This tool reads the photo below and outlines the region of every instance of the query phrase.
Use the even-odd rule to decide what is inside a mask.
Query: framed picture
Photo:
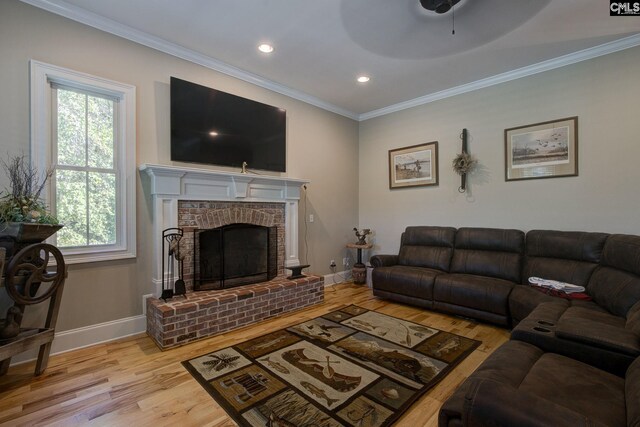
[[[390,150],[389,151],[389,185],[390,189],[420,186],[434,185],[438,185],[438,141]]]
[[[570,117],[552,121],[505,129],[505,181],[573,176],[578,176],[578,117]]]

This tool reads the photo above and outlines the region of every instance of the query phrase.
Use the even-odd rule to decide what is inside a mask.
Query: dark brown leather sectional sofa
[[[477,319],[513,328],[510,342],[496,351],[456,392],[443,406],[440,416],[440,425],[640,425],[640,362],[636,362],[640,354],[640,236],[584,232],[534,230],[527,233],[517,230],[420,226],[407,228],[401,238],[399,255],[376,255],[371,258],[373,295],[427,308]],[[547,295],[527,285],[530,276],[567,282],[585,287],[592,300],[567,300]]]
[[[546,352],[531,344],[513,339],[497,349],[456,391],[442,406],[439,415],[439,426],[502,426],[535,427],[622,426],[635,427],[640,426],[640,359],[636,359],[627,371],[626,376],[622,378],[589,365],[558,354]]]

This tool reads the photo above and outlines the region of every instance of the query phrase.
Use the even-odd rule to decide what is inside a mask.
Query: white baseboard
[[[55,333],[55,337],[52,344],[51,355],[63,353],[111,341],[133,335],[146,332],[146,315],[140,315],[107,322]],[[347,270],[323,276],[325,286],[343,283],[351,279],[351,270]],[[32,350],[24,352],[12,358],[11,366],[33,361],[37,358],[37,348]]]
[[[140,315],[107,322],[56,333],[51,350],[51,355],[62,353],[94,345],[141,333],[146,331],[146,316]],[[11,366],[31,361],[37,358],[38,348],[22,353],[12,358]]]
[[[327,275],[324,275],[324,286],[331,286],[337,284],[343,283],[351,279],[352,274],[350,269],[343,271]]]

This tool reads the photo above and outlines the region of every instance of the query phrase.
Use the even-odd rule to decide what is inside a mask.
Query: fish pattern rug
[[[317,318],[182,362],[185,367],[240,426],[318,427],[356,426],[360,427],[389,426],[423,394],[437,383],[456,365],[481,344],[477,341],[356,306],[350,305]]]

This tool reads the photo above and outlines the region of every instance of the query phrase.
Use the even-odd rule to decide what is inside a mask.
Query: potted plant
[[[9,236],[14,243],[34,243],[43,241],[63,227],[58,222],[57,218],[50,214],[47,205],[39,198],[47,182],[55,170],[50,169],[41,175],[30,164],[22,154],[18,156],[10,157],[8,161],[2,161],[2,167],[9,180],[9,187],[0,198],[0,237]]]

